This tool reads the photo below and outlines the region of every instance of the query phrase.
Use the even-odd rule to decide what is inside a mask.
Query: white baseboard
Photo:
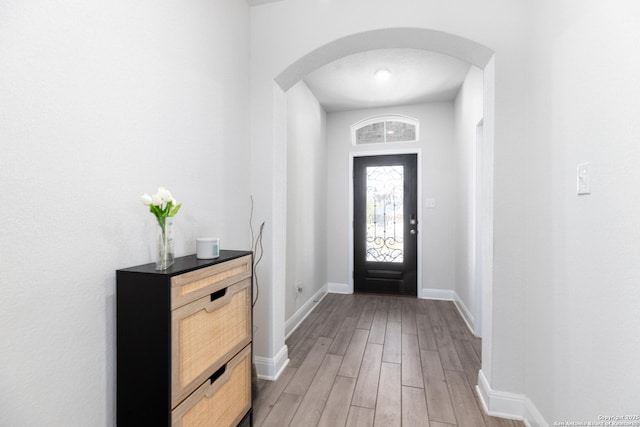
[[[289,337],[301,323],[311,312],[315,307],[324,297],[327,293],[328,286],[329,285],[325,284],[294,313],[289,319],[285,321],[285,339]]]
[[[454,303],[470,331],[475,335],[475,319],[468,308],[464,303],[457,293],[458,292],[454,292]]]
[[[280,375],[289,362],[288,355],[288,348],[285,344],[273,358],[254,356],[254,362],[256,366],[257,374],[258,378],[275,381]],[[327,285],[325,285],[319,290],[294,313],[285,323],[285,340],[290,335],[311,312],[315,307],[324,297],[327,293]]]
[[[278,353],[272,358],[267,358],[258,356],[254,356],[254,361],[256,368],[258,378],[275,381],[280,375],[289,362],[288,353],[288,348],[285,344]]]
[[[342,283],[328,283],[328,292],[330,293],[343,294],[353,294],[353,288],[351,285]]]
[[[455,295],[455,291],[451,290],[437,289],[430,289],[422,288],[419,297],[423,299],[441,300],[454,301]]]
[[[493,390],[490,386],[482,370],[480,370],[478,376],[478,381],[477,390],[479,393],[480,399],[483,404],[484,408],[489,415],[496,416],[503,418],[517,419],[519,420],[523,419],[524,411],[524,403],[525,397],[524,395]]]
[[[478,383],[476,387],[483,408],[488,415],[511,419],[522,420],[529,427],[549,427],[549,426],[531,400],[525,395],[505,392],[493,390],[489,384],[482,370],[479,370]]]
[[[549,425],[544,418],[532,401],[527,397],[525,400],[525,406],[524,421],[527,427],[549,427]]]
[[[258,378],[275,381],[280,375],[289,362],[288,355],[288,348],[285,344],[273,358],[254,356],[254,362],[256,366],[257,374]],[[327,293],[327,285],[325,285],[319,290],[285,322],[285,339],[290,335],[311,312],[315,307],[324,297]]]

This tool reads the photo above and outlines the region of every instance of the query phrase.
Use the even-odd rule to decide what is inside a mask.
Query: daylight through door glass
[[[366,261],[377,262],[403,263],[404,247],[403,241],[404,233],[403,225],[404,175],[404,166],[371,166],[366,168],[367,183],[366,208]]]

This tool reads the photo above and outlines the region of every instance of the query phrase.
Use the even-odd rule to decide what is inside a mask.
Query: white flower
[[[180,209],[182,205],[178,203],[169,190],[163,187],[159,187],[156,193],[150,196],[150,195],[146,193],[141,196],[141,202],[146,206],[150,206],[149,211],[155,215],[160,223],[163,223],[163,218],[168,217],[172,217],[176,215]]]
[[[161,188],[158,188],[157,195],[161,198],[162,202],[168,203],[169,202],[173,199],[173,197],[170,192],[170,191],[163,187],[159,187]]]
[[[160,195],[159,194],[155,194],[152,196],[152,204],[156,206],[161,206],[163,202],[163,201]]]

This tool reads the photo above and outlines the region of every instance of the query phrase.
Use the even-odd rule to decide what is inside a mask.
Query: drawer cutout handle
[[[223,298],[226,294],[227,288],[225,288],[210,294],[210,301],[213,302],[218,299]]]
[[[225,373],[227,365],[226,364],[221,367],[209,378],[210,384],[212,384]]]
[[[241,283],[239,283],[232,286],[225,288],[219,290],[210,294],[209,296],[210,302],[203,307],[206,312],[211,313],[221,307],[230,303],[237,294],[241,291],[246,289],[246,285],[238,287]]]

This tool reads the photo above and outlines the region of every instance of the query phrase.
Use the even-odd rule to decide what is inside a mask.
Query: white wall
[[[350,153],[359,153],[414,149],[421,149],[422,181],[419,185],[423,201],[430,197],[436,199],[436,209],[422,209],[420,241],[421,239],[423,276],[418,288],[444,290],[454,290],[455,284],[455,221],[455,202],[456,198],[453,132],[453,102],[436,103],[330,113],[328,117],[328,178],[327,213],[330,242],[328,249],[328,282],[352,286],[352,248],[350,228],[352,221],[349,207],[352,203],[349,193],[350,177]],[[419,119],[420,125],[420,140],[414,143],[372,144],[353,146],[351,140],[350,126],[369,117],[397,114]]]
[[[0,139],[3,149],[0,166],[3,202],[0,281],[4,293],[0,303],[0,392],[2,425],[114,425],[114,269],[153,260],[148,244],[152,217],[138,204],[138,194],[166,184],[185,205],[177,220],[177,255],[193,252],[193,239],[202,234],[220,234],[224,247],[248,248],[247,226],[249,183],[256,197],[256,221],[266,220],[267,255],[259,273],[264,276],[264,298],[254,313],[263,330],[256,335],[256,353],[272,357],[283,344],[283,332],[271,314],[284,299],[284,257],[273,257],[274,249],[285,247],[286,225],[276,216],[287,208],[279,189],[286,187],[286,160],[273,154],[286,150],[286,133],[280,115],[286,112],[284,95],[272,80],[300,57],[336,39],[360,32],[392,27],[427,28],[465,37],[495,50],[495,98],[485,99],[485,105],[495,105],[495,126],[485,128],[495,145],[495,253],[491,339],[484,342],[483,368],[493,389],[527,394],[549,424],[561,419],[588,420],[600,415],[637,414],[638,336],[640,209],[634,184],[640,181],[637,113],[640,109],[639,64],[635,40],[640,39],[639,6],[633,2],[468,0],[446,3],[429,0],[397,0],[391,9],[384,0],[355,0],[350,2],[284,1],[251,8],[251,168],[247,167],[248,26],[246,4],[236,0],[192,2],[110,2],[107,6],[77,1],[37,3],[6,1],[0,5]],[[593,195],[578,197],[574,193],[576,163],[593,161]]]
[[[495,151],[494,214],[495,218],[494,239],[493,291],[491,312],[486,315],[494,320],[484,343],[483,370],[491,386],[498,390],[524,392],[525,335],[524,310],[524,252],[522,218],[526,216],[527,199],[521,188],[525,180],[520,167],[526,160],[527,141],[523,134],[527,119],[525,107],[526,103],[527,45],[529,34],[530,3],[526,1],[499,0],[442,2],[433,0],[397,0],[390,8],[387,0],[355,0],[347,2],[328,2],[321,0],[296,1],[286,0],[251,8],[251,101],[253,170],[252,189],[258,199],[259,210],[257,214],[271,225],[265,237],[272,253],[276,253],[285,246],[286,224],[276,215],[287,208],[282,193],[286,176],[286,163],[275,154],[281,152],[287,136],[283,130],[283,92],[273,80],[286,70],[294,74],[297,70],[288,68],[305,55],[339,39],[359,33],[389,28],[398,28],[435,30],[443,33],[431,33],[440,52],[447,53],[455,51],[470,58],[478,58],[476,49],[465,50],[467,45],[459,39],[453,40],[449,35],[465,38],[480,44],[495,52],[495,75],[494,96],[484,100],[491,107],[491,120],[485,121],[485,129]],[[254,311],[257,322],[268,327],[256,336],[254,349],[258,355],[272,359],[284,349],[284,316],[280,314],[278,306],[284,299],[285,266],[279,258],[266,258],[261,277],[270,294]],[[363,37],[349,40],[344,49],[376,48],[409,47],[406,39]],[[313,57],[315,65],[324,65],[323,58]]]
[[[166,185],[185,206],[176,218],[176,255],[194,254],[196,236],[219,234],[224,248],[248,249],[249,174],[248,149],[248,6],[239,0],[197,1],[113,1],[104,3],[77,1],[26,2],[5,0],[0,6],[0,127],[0,181],[3,207],[0,224],[0,281],[3,295],[0,299],[0,426],[114,426],[115,422],[115,269],[150,262],[153,217],[138,200],[140,195]]]
[[[638,194],[640,147],[640,57],[636,46],[640,36],[640,4],[630,1],[601,2],[592,0],[581,2],[563,0],[536,2],[531,41],[530,106],[531,125],[522,134],[530,133],[527,163],[521,166],[527,177],[528,214],[522,225],[527,232],[527,330],[526,391],[551,426],[555,420],[598,421],[598,415],[638,414],[640,410],[638,383],[640,376],[640,261],[640,200]],[[592,195],[576,196],[576,164],[586,161],[592,162]]]
[[[325,212],[327,201],[326,190],[327,146],[326,142],[327,126],[327,114],[303,81],[301,81],[286,93],[288,123],[287,182],[287,266],[285,319],[289,320],[299,310],[327,283],[327,265],[326,261],[327,223]],[[302,292],[298,293],[296,287],[298,283],[302,283]]]
[[[477,180],[476,157],[476,129],[483,116],[483,72],[476,67],[471,67],[455,100],[454,138],[455,142],[456,174],[456,209],[455,216],[456,220],[455,251],[455,289],[458,296],[471,317],[468,321],[475,327],[475,319],[479,317],[479,310],[475,277],[476,259],[476,184]]]

